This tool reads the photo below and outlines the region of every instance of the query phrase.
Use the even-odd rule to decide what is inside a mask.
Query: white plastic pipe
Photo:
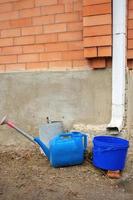
[[[112,71],[112,114],[110,123],[108,124],[107,128],[114,129],[114,128],[118,130],[120,132],[123,127],[124,123],[125,103],[125,80],[126,60],[126,18],[127,4],[126,0],[113,0],[113,52]]]

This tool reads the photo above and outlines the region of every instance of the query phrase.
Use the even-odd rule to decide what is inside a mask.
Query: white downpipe
[[[112,77],[112,115],[111,120],[107,127],[108,128],[115,128],[119,130],[120,132],[123,127],[124,123],[125,103],[125,81],[126,61],[126,13],[127,7],[126,0],[113,0],[113,48]]]

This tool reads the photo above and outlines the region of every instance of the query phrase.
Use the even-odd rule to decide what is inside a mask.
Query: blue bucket
[[[110,136],[95,136],[93,140],[93,165],[97,167],[106,170],[122,170],[124,169],[126,160],[127,152],[129,145],[129,141],[128,141],[124,139],[114,137]]]

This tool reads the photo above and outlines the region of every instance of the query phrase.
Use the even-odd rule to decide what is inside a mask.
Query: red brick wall
[[[44,70],[51,69],[49,70],[61,69],[61,70],[74,68],[75,69],[83,69],[89,66],[89,62],[84,58],[83,47],[83,36],[82,31],[83,27],[82,22],[82,0],[0,0],[0,71],[11,71],[38,70],[42,69]]]
[[[128,0],[128,27],[127,34],[128,32],[127,37],[128,37],[127,46],[127,50],[128,48],[127,52],[128,64],[129,69],[133,69],[133,0]]]
[[[89,67],[96,68],[103,68],[111,66],[112,52],[111,53],[112,45],[112,11],[111,7],[112,0],[37,0],[0,0],[0,72],[34,70],[58,70],[85,69]],[[127,50],[128,64],[129,68],[133,69],[133,0],[128,0],[128,52]]]
[[[110,57],[111,55],[112,35],[112,19],[111,12],[112,8],[111,4],[111,0],[107,0],[93,1],[84,0],[84,4],[83,11],[84,21],[83,25],[84,25],[83,31],[84,41],[84,53],[85,57],[91,58],[94,57]]]
[[[83,3],[83,31],[84,51],[84,57],[89,58],[87,59],[94,58],[93,60],[94,66],[93,64],[91,65],[95,68],[100,67],[105,67],[106,65],[106,61],[111,60],[112,52],[112,13],[112,1],[110,0],[92,0],[94,1],[88,0],[84,0]]]
[[[112,0],[92,0],[94,1],[88,0],[83,0],[83,22],[84,20],[83,26],[83,30],[84,50],[84,56],[87,58],[93,58],[93,59],[96,64],[96,59],[98,64],[94,65],[94,68],[99,66],[99,64],[101,67],[111,65],[111,61],[112,51],[111,53],[112,47],[112,10],[111,8]],[[133,69],[133,0],[127,0],[127,11],[128,15],[127,22],[127,61],[129,69]],[[106,61],[105,65],[99,63],[103,62]],[[100,61],[99,60],[100,56],[101,57]]]

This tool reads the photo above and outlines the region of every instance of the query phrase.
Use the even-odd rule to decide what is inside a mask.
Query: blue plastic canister
[[[122,170],[124,169],[126,160],[127,152],[129,145],[129,141],[125,140],[125,139],[109,136],[95,136],[93,140],[93,165],[97,167],[106,170]]]
[[[79,132],[70,132],[72,133],[67,133],[61,134],[53,139],[50,143],[50,162],[53,167],[69,166],[74,165],[82,164],[84,160],[84,153],[86,149],[87,145],[87,137],[86,135]]]

